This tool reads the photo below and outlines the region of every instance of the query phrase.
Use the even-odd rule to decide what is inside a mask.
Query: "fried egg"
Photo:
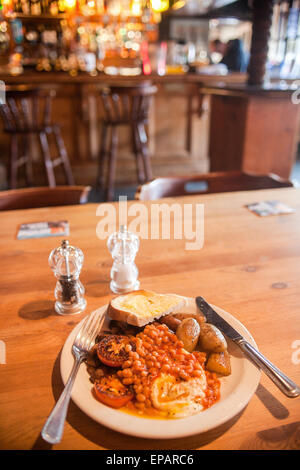
[[[154,380],[151,390],[151,399],[154,407],[157,409],[166,413],[169,418],[182,418],[201,412],[203,408],[202,402],[205,397],[205,391],[207,387],[206,377],[204,371],[201,377],[192,378],[186,381],[176,379],[174,376],[166,374],[162,374]]]

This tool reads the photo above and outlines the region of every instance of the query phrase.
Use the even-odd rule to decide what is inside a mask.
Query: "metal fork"
[[[99,312],[95,311],[86,317],[82,326],[76,337],[72,346],[72,352],[75,358],[75,361],[69,377],[64,389],[58,401],[47,420],[42,430],[41,435],[46,442],[53,444],[60,443],[62,437],[64,426],[72,389],[75,378],[82,362],[86,357],[90,349],[94,346],[96,337],[99,330],[101,320],[105,315],[99,315]]]

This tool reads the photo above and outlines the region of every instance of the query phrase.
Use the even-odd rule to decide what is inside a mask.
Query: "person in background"
[[[211,48],[212,52],[216,52],[221,54],[223,56],[220,62],[226,65],[229,71],[246,72],[248,64],[248,56],[244,49],[241,39],[235,39],[231,40],[226,43],[223,42],[218,39],[211,42]]]

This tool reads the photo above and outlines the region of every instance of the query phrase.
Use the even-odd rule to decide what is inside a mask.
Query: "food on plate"
[[[226,351],[227,347],[227,343],[223,335],[218,328],[211,324],[206,323],[201,326],[201,329],[199,339],[199,344],[202,349],[206,351],[220,353]]]
[[[95,383],[94,388],[94,392],[97,398],[103,403],[111,407],[115,408],[119,408],[126,405],[133,398],[133,394],[128,387],[125,387],[119,379],[113,376],[109,376],[107,377],[103,377]]]
[[[183,343],[185,350],[191,353],[195,348],[197,344],[200,333],[200,328],[199,324],[196,319],[192,318],[186,318],[182,320],[176,331],[176,335]]]
[[[111,320],[110,323],[110,332],[107,333],[118,334],[122,334],[134,336],[135,335],[142,330],[142,327],[138,327],[133,325],[130,325],[125,322],[115,320]]]
[[[220,353],[210,353],[206,364],[206,367],[209,371],[214,372],[221,375],[226,376],[230,375],[231,373],[230,354],[226,351],[224,351]]]
[[[111,367],[121,367],[124,362],[128,359],[129,355],[129,351],[136,347],[134,345],[127,336],[115,335],[109,335],[102,338],[97,347],[97,354],[100,361],[104,364]]]
[[[206,320],[204,315],[196,313],[184,313],[180,312],[180,313],[171,314],[164,316],[158,320],[162,323],[165,323],[169,328],[175,332],[177,331],[177,329],[183,320],[192,318],[196,320],[198,323],[200,327]]]
[[[111,300],[110,305],[109,303],[107,314],[112,319],[125,322],[129,324],[141,327],[152,321],[156,320],[163,316],[180,309],[185,303],[184,298],[174,295],[169,295],[157,294],[151,291],[140,290],[121,295],[120,295]]]
[[[205,398],[205,392],[207,385],[205,373],[203,369],[201,377],[190,378],[185,381],[177,381],[173,375],[162,374],[154,380],[151,392],[151,397],[154,407],[168,413],[169,417],[178,418],[182,418],[199,412],[203,410],[203,402]]]
[[[200,313],[185,313],[179,312],[181,313],[176,313],[172,315],[174,318],[181,321],[187,318],[194,318],[198,322],[200,326],[205,322],[206,322],[206,319],[204,315]]]
[[[163,317],[159,320],[160,322],[166,324],[172,331],[176,332],[178,327],[181,323],[181,320],[177,319],[174,315],[170,314]]]
[[[227,351],[227,343],[220,331],[212,325],[207,324],[201,314],[179,312],[186,299],[173,295],[163,295],[145,291],[135,291],[135,292],[113,298],[107,312],[110,319],[109,330],[101,331],[101,335],[97,337],[95,346],[88,355],[87,368],[93,387],[93,394],[98,400],[108,406],[148,417],[167,418],[183,418],[202,411],[211,406],[220,398],[220,377],[231,374],[230,357]]]
[[[227,343],[225,338],[218,328],[211,324],[206,323],[203,321],[199,322],[195,317],[194,314],[185,313],[169,314],[160,320],[160,322],[164,323],[175,332],[178,338],[183,341],[185,349],[191,353],[198,345],[200,350],[208,352],[222,352],[227,350]],[[182,320],[179,320],[181,316]]]
[[[191,354],[184,349],[183,344],[171,330],[166,325],[155,322],[145,326],[145,328],[135,336],[129,337],[128,352],[128,359],[122,363],[121,367],[109,370],[108,374],[98,380],[94,380],[94,393],[97,398],[104,403],[103,394],[99,396],[99,387],[106,378],[105,385],[113,391],[116,387],[116,379],[132,393],[132,397],[126,404],[125,408],[133,412],[141,412],[147,415],[172,418],[187,416],[206,408],[218,400],[220,383],[216,375],[204,369],[206,354],[198,350]],[[176,401],[176,393],[178,393],[178,403],[168,404],[161,402],[169,400],[165,395],[159,393],[165,380],[167,383],[166,388],[170,394],[170,401]],[[110,341],[101,339],[100,343],[110,345]],[[118,407],[118,401],[114,400],[114,408]],[[107,335],[112,339],[114,335]],[[188,399],[189,406],[186,405]]]

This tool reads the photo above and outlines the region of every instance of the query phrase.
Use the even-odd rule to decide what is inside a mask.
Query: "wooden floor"
[[[158,157],[152,157],[151,160],[154,177],[163,176],[167,176],[197,172],[202,173],[208,171],[209,164],[207,159],[197,160],[193,160],[190,156],[184,157],[180,155],[175,155],[172,157],[162,159]],[[117,165],[116,176],[116,186],[121,186],[125,184],[134,184],[137,182],[136,177],[136,171],[134,157],[130,158],[127,157],[123,159],[120,159]],[[79,184],[92,184],[95,178],[96,164],[88,162],[90,163],[79,164],[73,165],[73,170],[75,181]]]
[[[157,157],[152,157],[151,161],[153,170],[154,177],[163,176],[167,176],[191,173],[203,173],[208,171],[209,167],[209,163],[207,159],[195,160],[188,156],[185,157],[175,154],[173,158],[162,159]],[[134,161],[134,157],[131,158],[127,157],[118,162],[116,173],[116,187],[131,184],[137,184],[135,166]],[[84,184],[93,186],[96,180],[97,164],[93,162],[86,162],[82,163],[73,163],[72,168],[76,184],[80,185]],[[1,164],[0,169],[0,189],[7,189],[6,175],[7,173],[5,166]],[[43,174],[43,168],[38,164],[35,169],[39,174],[39,184],[46,184]],[[64,182],[62,175],[57,172],[57,184],[63,184]],[[26,186],[25,180],[21,176],[19,186]]]

